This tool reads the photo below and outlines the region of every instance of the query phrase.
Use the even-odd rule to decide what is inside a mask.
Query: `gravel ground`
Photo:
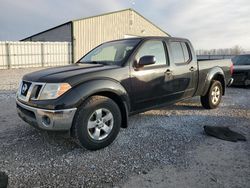
[[[0,90],[1,92],[6,91],[15,91],[19,84],[20,79],[21,81],[22,76],[28,73],[32,72],[43,69],[41,68],[25,68],[21,69],[12,69],[6,70],[0,69]]]
[[[20,120],[16,114],[15,105],[15,89],[19,80],[23,74],[37,69],[16,69],[18,70],[0,71],[0,102],[1,106],[0,115],[0,171],[5,171],[9,176],[9,187],[129,187],[249,187],[250,183],[250,103],[249,99],[250,89],[236,88],[229,88],[220,107],[214,110],[204,110],[200,105],[198,97],[169,107],[153,110],[129,118],[129,125],[128,129],[122,129],[114,143],[108,147],[98,151],[87,151],[77,146],[71,139],[67,139],[57,134],[50,134],[37,130]],[[228,142],[204,135],[203,130],[203,125],[218,125],[228,126],[234,130],[244,134],[247,138],[248,142]],[[12,83],[6,78],[11,76]]]

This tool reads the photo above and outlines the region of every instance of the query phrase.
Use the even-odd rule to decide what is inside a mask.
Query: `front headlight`
[[[46,83],[42,90],[40,95],[39,100],[42,100],[55,99],[62,95],[70,89],[72,87],[67,83]]]

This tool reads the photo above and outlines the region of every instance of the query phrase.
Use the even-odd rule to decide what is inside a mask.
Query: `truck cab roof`
[[[140,36],[136,37],[126,38],[120,39],[109,41],[106,42],[111,42],[125,40],[132,40],[136,39],[143,40],[159,39],[164,40],[172,40],[185,41],[189,41],[188,39],[176,37],[172,37],[160,36]]]

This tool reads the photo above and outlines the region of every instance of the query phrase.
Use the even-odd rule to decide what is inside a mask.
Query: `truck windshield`
[[[129,56],[140,41],[140,39],[126,39],[128,40],[124,40],[109,42],[105,43],[95,48],[83,57],[79,62],[82,63],[93,63],[97,64],[116,65],[122,65],[125,59]]]
[[[240,56],[236,56],[233,58],[232,59],[234,65],[250,65],[250,55],[238,55]]]

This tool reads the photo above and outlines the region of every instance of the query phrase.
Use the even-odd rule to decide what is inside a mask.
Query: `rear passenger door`
[[[194,95],[196,88],[197,81],[198,77],[197,68],[197,63],[193,57],[191,46],[190,46],[188,41],[179,40],[169,40],[168,44],[170,51],[170,60],[171,68],[170,66],[171,75],[173,78],[172,85],[175,89],[175,96],[177,100],[180,99],[191,97]]]

